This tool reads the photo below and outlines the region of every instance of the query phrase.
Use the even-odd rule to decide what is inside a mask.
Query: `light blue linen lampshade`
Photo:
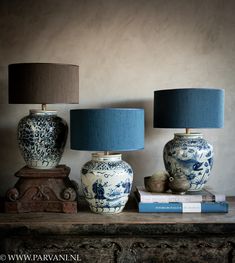
[[[106,108],[104,109],[78,109],[70,111],[71,139],[71,149],[91,151],[124,151],[139,150],[144,148],[144,109],[126,108]]]
[[[157,128],[218,128],[223,127],[224,123],[224,90],[220,89],[196,88],[188,88],[186,89],[178,89],[162,90],[158,90],[154,92],[154,127]]]

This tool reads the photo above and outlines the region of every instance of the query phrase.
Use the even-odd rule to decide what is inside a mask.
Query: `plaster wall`
[[[69,110],[76,108],[99,107],[141,107],[145,109],[146,126],[145,135],[145,150],[125,153],[122,157],[133,166],[134,172],[134,185],[142,185],[144,177],[164,168],[162,157],[162,149],[178,130],[168,129],[156,129],[152,128],[153,110],[153,91],[159,89],[168,89],[182,87],[213,87],[225,89],[225,127],[221,129],[210,129],[200,130],[206,139],[213,144],[215,151],[215,159],[213,171],[208,185],[219,191],[223,191],[229,195],[235,195],[235,153],[234,140],[235,120],[234,116],[235,92],[235,1],[225,0],[85,0],[0,0],[0,195],[4,195],[7,189],[12,186],[17,179],[12,175],[25,164],[17,147],[16,132],[18,120],[28,114],[29,109],[37,108],[41,105],[9,105],[7,93],[7,65],[16,62],[50,62],[78,64],[80,68],[80,105],[49,105],[49,109],[58,110],[58,114],[69,122]],[[82,152],[70,150],[69,139],[61,162],[71,167],[71,178],[80,182],[79,172],[82,164],[90,159],[90,152]]]

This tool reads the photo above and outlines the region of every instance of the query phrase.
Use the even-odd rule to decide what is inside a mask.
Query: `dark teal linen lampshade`
[[[124,151],[139,150],[144,148],[144,109],[126,108],[106,108],[104,109],[76,109],[70,111],[71,140],[71,149],[91,151]]]
[[[180,89],[158,90],[154,92],[154,128],[218,128],[223,127],[224,123],[224,90],[220,89],[196,88],[188,88],[186,89]]]

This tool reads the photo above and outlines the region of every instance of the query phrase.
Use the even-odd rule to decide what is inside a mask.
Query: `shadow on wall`
[[[0,66],[0,104],[7,104],[8,102],[8,91],[7,74],[7,70],[8,70],[7,66]]]
[[[129,101],[124,101],[112,103],[103,104],[100,106],[104,107],[108,107],[119,108],[117,107],[124,108],[140,108],[144,109],[145,113],[145,141],[147,141],[157,138],[155,137],[159,135],[159,129],[154,129],[153,126],[153,100],[149,100],[145,99],[147,100]]]
[[[1,145],[1,149],[5,149],[0,151],[1,167],[2,171],[8,171],[7,174],[3,173],[1,173],[0,180],[0,193],[2,194],[6,192],[6,190],[13,186],[16,179],[14,176],[18,169],[15,168],[17,164],[14,161],[19,159],[20,155],[16,138],[16,131],[12,128],[1,128],[0,131]],[[19,169],[21,168],[20,166]]]

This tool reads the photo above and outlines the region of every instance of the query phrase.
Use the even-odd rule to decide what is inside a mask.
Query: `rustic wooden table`
[[[198,213],[184,214],[176,214],[138,213],[136,208],[131,201],[124,212],[116,215],[103,215],[91,213],[86,206],[80,204],[77,214],[46,213],[0,214],[0,251],[2,255],[14,254],[41,255],[46,255],[50,254],[59,255],[63,254],[75,255],[79,255],[79,262],[100,262],[104,263],[109,262],[160,262],[214,262],[235,262],[235,198],[229,198],[229,214],[202,214]]]

